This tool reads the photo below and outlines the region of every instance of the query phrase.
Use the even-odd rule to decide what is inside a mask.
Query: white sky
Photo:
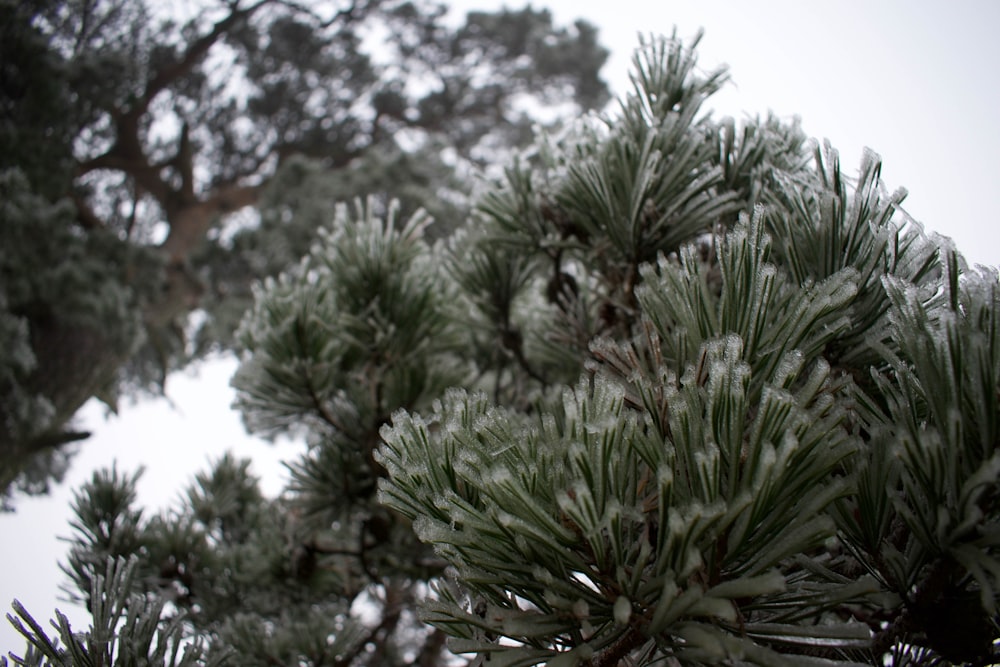
[[[903,207],[929,229],[951,237],[971,262],[1000,265],[1000,227],[995,220],[1000,136],[994,120],[1000,105],[1000,3],[990,0],[953,0],[947,3],[927,0],[840,0],[834,2],[715,0],[557,0],[534,5],[551,7],[559,24],[583,17],[600,27],[600,41],[613,52],[603,73],[617,94],[627,91],[629,62],[638,34],[669,33],[675,24],[685,39],[704,26],[706,33],[698,52],[705,69],[728,62],[734,83],[708,104],[719,116],[774,112],[783,117],[800,116],[808,135],[829,139],[840,151],[844,170],[853,175],[865,145],[884,157],[882,176],[890,190],[902,186],[911,192]],[[228,408],[233,396],[227,385],[236,363],[224,360],[169,379],[168,399],[123,406],[122,415],[102,424],[102,408],[91,403],[85,411],[85,426],[97,431],[75,460],[67,482],[46,499],[18,499],[16,514],[0,516],[0,534],[8,535],[0,559],[0,605],[9,613],[9,602],[17,596],[44,625],[56,606],[66,612],[75,628],[86,629],[89,618],[60,599],[59,587],[66,579],[57,566],[67,547],[56,537],[69,535],[69,503],[73,491],[95,471],[117,460],[119,470],[130,472],[142,464],[148,468],[139,485],[140,501],[152,512],[173,502],[194,474],[227,449],[251,458],[269,493],[279,491],[284,471],[278,460],[296,451],[293,445],[274,447],[246,437],[236,414]],[[0,651],[22,653],[24,643],[7,623],[0,621]],[[461,10],[498,7],[498,2],[459,0],[451,4]]]

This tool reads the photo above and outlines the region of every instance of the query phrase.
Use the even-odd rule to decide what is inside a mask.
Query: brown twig
[[[646,641],[646,637],[638,630],[634,627],[629,627],[625,634],[621,637],[613,644],[593,658],[590,663],[590,667],[616,667],[624,657],[625,657],[632,651],[642,645]]]

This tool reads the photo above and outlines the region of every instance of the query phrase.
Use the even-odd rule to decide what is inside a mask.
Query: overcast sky
[[[617,94],[627,91],[629,61],[639,34],[669,33],[675,24],[685,39],[704,27],[698,62],[707,69],[728,63],[734,83],[708,103],[717,115],[740,117],[773,111],[783,117],[799,116],[808,135],[828,139],[840,150],[845,171],[853,175],[865,145],[883,156],[883,178],[889,188],[905,187],[911,192],[903,207],[928,229],[951,237],[971,262],[1000,265],[1000,227],[995,219],[1000,136],[994,119],[1000,106],[1000,39],[1000,3],[991,0],[911,1],[839,0],[832,2],[717,0],[623,0],[534,2],[535,7],[549,6],[560,24],[582,17],[599,26],[601,40],[613,53],[603,73]],[[0,516],[0,533],[7,536],[0,560],[0,603],[9,612],[9,602],[17,596],[43,624],[58,606],[78,629],[86,629],[89,618],[60,599],[59,586],[65,580],[57,565],[66,549],[56,536],[67,536],[71,492],[97,469],[115,462],[126,473],[143,464],[148,468],[139,486],[140,500],[152,512],[173,502],[194,474],[227,449],[252,459],[270,494],[280,490],[283,473],[279,460],[296,451],[292,444],[277,448],[247,438],[229,405],[233,397],[227,383],[236,363],[223,360],[169,379],[166,399],[123,407],[122,414],[104,423],[100,406],[87,405],[85,426],[97,432],[75,460],[66,483],[45,499],[18,499],[16,514]],[[24,644],[7,623],[0,622],[0,648],[21,654]],[[456,9],[497,8],[499,2],[463,0],[452,4]]]

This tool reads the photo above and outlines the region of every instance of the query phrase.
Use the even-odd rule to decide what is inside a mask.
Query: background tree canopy
[[[446,239],[429,240],[427,216],[370,198],[341,204],[300,263],[261,285],[235,336],[243,357],[234,384],[247,427],[267,437],[293,436],[307,441],[283,495],[265,499],[245,462],[228,455],[197,478],[175,510],[147,517],[135,501],[136,477],[112,470],[97,474],[79,493],[67,574],[96,619],[91,631],[75,638],[64,622],[57,633],[72,647],[62,652],[22,606],[14,609],[35,652],[25,663],[107,664],[133,650],[162,662],[185,639],[193,642],[180,663],[391,665],[449,663],[444,644],[476,665],[890,665],[994,664],[997,631],[1000,384],[1000,284],[996,270],[969,267],[946,240],[923,233],[900,209],[907,193],[884,189],[879,156],[867,151],[854,181],[843,175],[835,149],[809,141],[796,123],[763,116],[738,123],[704,114],[704,104],[728,80],[725,70],[699,70],[693,47],[673,37],[644,42],[633,62],[633,89],[610,115],[588,116],[564,132],[543,133],[479,194],[465,222]],[[124,616],[115,645],[105,640]]]
[[[333,200],[381,192],[391,183],[407,215],[427,200],[443,231],[459,224],[466,206],[473,167],[530,139],[530,125],[603,105],[609,95],[598,73],[608,53],[597,42],[596,29],[583,21],[559,28],[546,11],[530,9],[470,13],[456,29],[445,24],[444,7],[426,2],[369,1],[296,3],[273,0],[207,3],[192,17],[171,16],[138,0],[4,1],[0,3],[0,174],[3,214],[0,242],[0,329],[8,342],[0,357],[0,487],[39,490],[66,465],[63,443],[87,437],[68,426],[73,415],[93,395],[115,407],[118,395],[158,389],[172,370],[209,351],[231,347],[233,329],[250,301],[250,284],[287,268],[307,251],[317,225],[330,219]]]

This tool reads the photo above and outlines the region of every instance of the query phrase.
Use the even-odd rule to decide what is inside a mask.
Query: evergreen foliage
[[[46,491],[51,477],[59,478],[69,455],[59,446],[88,434],[62,430],[74,411],[54,399],[48,389],[58,382],[67,384],[59,390],[76,404],[86,400],[92,387],[98,387],[103,395],[113,394],[117,383],[115,369],[93,363],[89,355],[110,347],[122,361],[142,343],[141,308],[155,297],[153,288],[163,268],[159,257],[150,250],[124,243],[112,234],[97,232],[81,236],[72,228],[73,208],[67,200],[53,203],[32,186],[20,170],[0,171],[0,327],[5,344],[0,352],[0,440],[6,445],[0,458],[0,491],[14,484],[21,490],[36,493]]]
[[[87,436],[71,427],[72,415],[94,396],[116,411],[119,397],[160,391],[171,372],[209,353],[234,350],[234,329],[252,302],[252,284],[290,268],[308,251],[317,227],[332,218],[332,201],[375,195],[384,215],[388,187],[410,215],[424,200],[444,231],[457,226],[468,206],[471,167],[528,142],[533,123],[549,123],[606,103],[608,90],[598,74],[607,54],[589,23],[557,26],[549,12],[530,8],[469,13],[457,27],[446,21],[444,6],[421,0],[304,1],[254,0],[196,3],[187,7],[140,0],[0,0],[0,197],[3,201],[0,257],[0,330],[14,342],[0,360],[0,496],[14,489],[42,492],[69,460],[64,444]],[[538,118],[542,105],[558,110]]]
[[[205,657],[200,642],[186,642],[181,620],[177,617],[165,622],[159,622],[168,600],[129,593],[134,587],[137,560],[109,559],[104,573],[95,577],[89,595],[93,624],[85,636],[73,632],[66,617],[59,613],[54,624],[59,637],[51,638],[16,600],[13,606],[18,618],[8,615],[8,619],[29,639],[28,650],[21,656],[10,655],[12,664],[27,667],[31,666],[100,667],[106,665],[164,665],[168,667],[186,667],[196,665],[221,665],[222,661]]]
[[[291,483],[280,499],[264,499],[244,464],[228,457],[196,481],[178,513],[145,520],[130,496],[135,478],[100,475],[77,498],[77,534],[68,567],[77,592],[100,614],[98,602],[128,594],[169,600],[183,616],[161,616],[205,643],[206,657],[243,664],[376,665],[420,664],[531,665],[986,665],[994,663],[1000,589],[998,518],[1000,362],[999,284],[996,270],[968,267],[946,240],[926,235],[900,208],[905,192],[884,192],[877,155],[867,153],[854,183],[842,173],[834,149],[807,141],[797,126],[770,117],[737,124],[711,118],[701,107],[727,77],[696,68],[695,51],[675,37],[643,43],[634,60],[634,88],[614,115],[587,117],[565,134],[543,137],[485,192],[462,229],[430,246],[421,212],[402,223],[373,201],[343,207],[300,266],[261,286],[237,336],[245,354],[234,384],[247,425],[258,434],[304,438],[308,450],[290,467]],[[135,559],[112,588],[97,575],[121,558]],[[37,647],[49,646],[29,620],[26,634]],[[162,606],[143,616],[152,628]]]

